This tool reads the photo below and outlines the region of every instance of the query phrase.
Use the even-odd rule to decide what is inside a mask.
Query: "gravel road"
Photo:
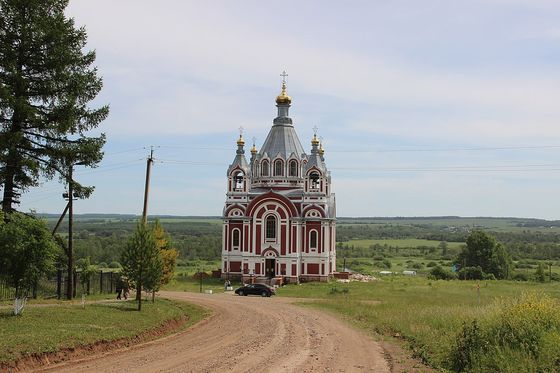
[[[293,300],[282,298],[241,297],[228,294],[202,294],[175,292],[161,292],[164,297],[190,302],[214,309],[214,315],[183,332],[127,349],[114,351],[101,355],[48,368],[49,371],[68,372],[281,372],[390,372],[389,366],[383,356],[382,348],[368,336],[327,313],[291,304]]]

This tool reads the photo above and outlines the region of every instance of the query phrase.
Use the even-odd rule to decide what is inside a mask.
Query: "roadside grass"
[[[480,292],[477,291],[478,282],[466,281],[433,281],[420,277],[408,278],[397,276],[369,283],[353,282],[346,284],[334,282],[328,283],[308,283],[300,285],[288,285],[279,290],[278,294],[282,296],[302,298],[301,303],[307,306],[330,311],[340,315],[353,324],[373,335],[388,337],[405,338],[414,355],[433,367],[449,369],[452,349],[464,322],[468,323],[475,319],[484,320],[493,317],[496,302],[502,299],[512,299],[521,297],[524,292],[546,293],[556,299],[560,298],[560,283],[551,283],[539,284],[532,282],[488,281],[480,282]],[[305,298],[313,298],[313,301],[305,301]]]
[[[158,299],[155,303],[145,302],[141,312],[135,311],[136,302],[118,302],[86,304],[84,308],[80,306],[67,304],[55,306],[37,307],[27,307],[21,316],[11,316],[11,309],[0,309],[0,363],[4,363],[22,358],[30,354],[53,352],[62,349],[88,345],[100,341],[110,341],[126,338],[132,338],[147,330],[158,327],[168,320],[177,319],[184,315],[188,317],[185,327],[193,324],[205,317],[208,311],[200,307],[186,303],[164,299]]]

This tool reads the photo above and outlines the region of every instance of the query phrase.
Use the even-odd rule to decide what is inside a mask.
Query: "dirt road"
[[[379,345],[364,334],[350,327],[335,317],[322,312],[293,305],[289,299],[281,298],[241,297],[225,294],[204,294],[165,292],[162,296],[191,302],[214,309],[214,316],[179,334],[129,349],[116,351],[86,360],[49,368],[58,372],[267,372],[390,372]]]

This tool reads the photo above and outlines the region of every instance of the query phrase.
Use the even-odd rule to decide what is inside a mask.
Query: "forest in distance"
[[[473,217],[467,218],[448,216],[447,217],[349,218],[343,217],[337,219],[337,257],[342,258],[373,258],[380,254],[397,256],[426,256],[438,250],[442,259],[449,259],[459,251],[470,231],[477,229],[483,230],[495,237],[505,248],[514,260],[530,259],[560,261],[560,220],[551,221],[538,219]],[[122,248],[138,222],[139,217],[134,215],[102,214],[75,215],[74,232],[74,245],[77,259],[90,257],[92,263],[109,263],[118,261]],[[163,216],[150,216],[150,221],[158,219],[169,236],[174,246],[180,253],[179,260],[199,260],[214,261],[220,259],[222,225],[220,217]],[[52,214],[41,214],[52,229],[55,225],[59,217]],[[57,232],[64,236],[68,229],[67,218],[59,227]]]

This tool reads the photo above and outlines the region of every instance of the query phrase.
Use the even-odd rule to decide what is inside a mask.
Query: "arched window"
[[[319,179],[319,174],[316,172],[312,172],[310,175],[311,189],[318,189],[320,184]]]
[[[273,215],[269,215],[266,219],[266,237],[265,235],[266,240],[275,240],[276,238],[276,219]]]
[[[289,176],[298,176],[298,169],[297,171],[298,166],[297,161],[293,160],[291,160],[289,166]]]
[[[283,165],[283,161],[281,160],[276,160],[274,164],[274,176],[283,176],[284,174]]]
[[[241,189],[241,191],[244,187],[244,176],[243,172],[237,172],[234,177],[235,187],[235,189]]]
[[[263,160],[261,166],[261,175],[264,176],[269,176],[269,162],[267,160]]]
[[[239,229],[234,229],[232,232],[232,245],[233,249],[239,249],[240,245],[240,233]]]
[[[312,230],[310,233],[310,248],[313,249],[317,249],[317,239],[318,235],[316,230]]]

